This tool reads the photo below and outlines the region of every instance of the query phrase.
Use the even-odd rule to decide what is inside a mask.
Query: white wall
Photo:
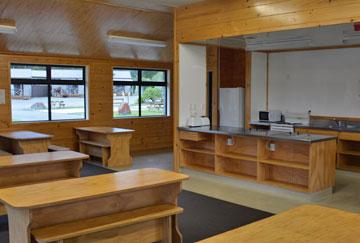
[[[258,115],[258,111],[266,109],[266,74],[267,62],[265,53],[256,52],[252,52],[251,79],[252,79],[251,86],[251,120],[257,120],[259,119]]]
[[[310,109],[313,115],[336,116],[360,117],[360,48],[353,48],[349,49],[319,50],[315,51],[293,52],[276,53],[270,54],[269,61],[269,109],[278,109],[284,112],[306,113]],[[260,81],[266,73],[266,69],[263,62],[259,60],[259,54],[253,54],[252,69],[252,84],[253,88],[252,107],[252,118],[261,109],[262,99],[266,84]]]
[[[185,126],[188,117],[190,117],[190,105],[195,105],[199,114],[202,112],[202,107],[205,107],[206,103],[206,48],[202,46],[194,45],[190,45],[180,44],[179,51],[179,126]]]

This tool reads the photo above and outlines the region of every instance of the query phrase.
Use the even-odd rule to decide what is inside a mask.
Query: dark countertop
[[[308,125],[297,125],[293,126],[296,128],[313,129],[326,130],[342,132],[349,132],[360,133],[360,126],[353,125],[349,125],[341,127],[333,125],[324,125],[310,124]]]
[[[312,143],[325,141],[335,139],[338,137],[332,136],[319,135],[301,134],[293,134],[285,132],[278,132],[265,130],[251,129],[251,130],[233,127],[215,127],[205,126],[203,127],[179,127],[178,129],[182,131],[199,132],[212,134],[216,134],[232,136],[248,136],[274,140],[285,140],[299,142]]]
[[[340,126],[333,121],[312,121],[311,123],[307,125],[299,124],[293,124],[294,128],[314,129],[325,130],[335,131],[342,132],[349,132],[360,133],[360,123],[358,122],[346,122],[348,123],[343,122]],[[250,123],[252,124],[250,125],[261,126],[270,126],[271,122],[266,122],[254,121]],[[278,123],[273,123],[276,124]]]

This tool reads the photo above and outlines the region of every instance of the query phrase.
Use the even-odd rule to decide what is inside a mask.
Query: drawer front
[[[182,140],[198,141],[202,141],[207,139],[207,138],[206,134],[197,132],[180,131],[179,134],[179,138]]]
[[[340,132],[339,137],[340,140],[345,140],[356,141],[360,141],[360,133],[356,133],[344,132]]]

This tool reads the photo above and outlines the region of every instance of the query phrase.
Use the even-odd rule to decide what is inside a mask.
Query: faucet
[[[343,121],[339,120],[336,120],[336,124],[338,128],[341,128],[343,125]]]

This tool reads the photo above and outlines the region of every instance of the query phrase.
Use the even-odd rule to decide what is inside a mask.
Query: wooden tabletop
[[[25,166],[33,164],[44,163],[49,162],[47,163],[52,163],[62,161],[71,161],[88,159],[89,157],[88,155],[72,151],[61,151],[57,152],[50,152],[40,153],[24,154],[16,155],[4,156],[0,158],[0,169],[2,168],[20,166]]]
[[[46,134],[29,131],[12,131],[8,132],[0,132],[0,137],[1,137],[13,140],[29,140],[46,139],[50,139],[54,136],[52,135]]]
[[[84,199],[100,197],[108,195],[112,195],[118,193],[150,188],[180,182],[189,178],[186,175],[169,171],[151,168],[146,169],[132,170],[123,172],[113,173],[95,176],[57,181],[32,185],[2,189],[0,191],[0,201],[15,208],[35,208],[71,202],[80,201]]]
[[[259,243],[288,243],[292,242],[303,243],[309,243],[353,242],[360,242],[360,215],[335,209],[314,205],[305,205],[268,218],[204,240],[199,242],[206,243],[221,243],[236,242]]]
[[[126,133],[130,133],[135,131],[131,129],[127,129],[112,127],[76,127],[78,128],[74,128],[77,130],[91,132],[105,134]]]

